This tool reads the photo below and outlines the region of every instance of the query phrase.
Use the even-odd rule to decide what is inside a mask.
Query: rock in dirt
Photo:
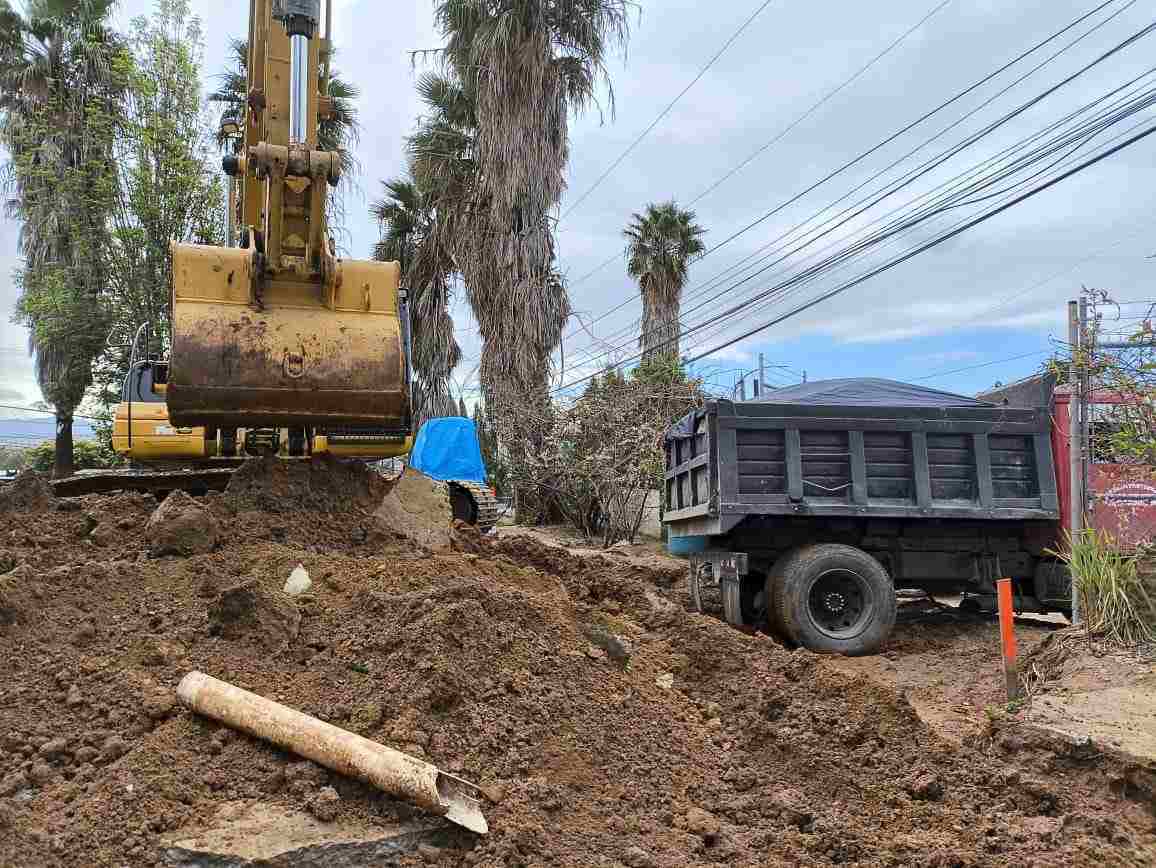
[[[282,595],[267,592],[253,579],[224,589],[209,606],[209,632],[230,639],[242,639],[269,646],[280,646],[294,641],[299,633],[301,614],[293,602]]]
[[[709,839],[717,837],[720,831],[720,824],[718,819],[709,812],[697,807],[692,807],[685,813],[685,826],[688,831],[705,839]]]
[[[332,822],[337,816],[340,798],[334,787],[326,786],[321,789],[308,805],[310,813],[319,820],[323,822]]]
[[[1021,827],[1027,834],[1038,837],[1047,842],[1052,842],[1063,827],[1063,821],[1060,817],[1038,816],[1033,816],[1022,819]]]
[[[916,771],[908,779],[904,788],[913,799],[924,801],[936,801],[943,796],[943,786],[935,775],[930,772],[920,772]]]
[[[200,554],[212,551],[218,540],[219,530],[216,520],[208,509],[187,493],[179,490],[171,492],[154,511],[147,524],[147,532],[151,552],[154,556],[168,554],[185,555]]]
[[[62,738],[56,738],[48,741],[39,748],[38,753],[41,757],[48,758],[56,758],[66,753],[68,748],[68,743],[66,739]]]
[[[812,814],[806,809],[806,801],[802,792],[793,788],[778,788],[771,793],[768,799],[768,804],[779,813],[780,818],[785,822],[800,828],[811,823],[813,818]]]
[[[176,698],[172,691],[167,690],[158,687],[147,694],[142,700],[142,709],[152,720],[161,720],[170,715],[176,706]]]
[[[51,766],[44,761],[38,761],[33,764],[28,776],[34,784],[44,784],[50,781],[54,774]]]
[[[100,759],[104,762],[112,762],[119,758],[128,752],[129,748],[122,738],[116,736],[110,736],[104,742],[101,748]]]
[[[54,499],[47,475],[36,471],[23,471],[9,484],[0,489],[0,513],[9,512],[35,512],[44,511],[50,508]]]
[[[122,535],[112,522],[100,522],[90,532],[89,536],[98,546],[105,547],[114,547],[122,541]]]
[[[285,584],[283,589],[285,593],[291,596],[297,596],[310,590],[312,586],[312,581],[308,572],[299,562],[291,572]]]
[[[386,532],[405,538],[434,551],[448,551],[452,542],[452,512],[447,491],[433,480],[408,466],[401,477],[385,497],[375,512],[376,517]]]

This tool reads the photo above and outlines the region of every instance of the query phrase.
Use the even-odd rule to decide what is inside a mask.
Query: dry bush
[[[612,371],[593,381],[585,393],[568,407],[551,407],[548,416],[531,417],[526,407],[510,408],[533,426],[532,446],[510,468],[516,487],[544,493],[555,510],[588,537],[608,546],[622,539],[633,541],[644,516],[646,494],[661,487],[664,464],[663,440],[670,423],[703,401],[698,381],[688,381],[676,367],[655,369],[651,367],[624,377]]]

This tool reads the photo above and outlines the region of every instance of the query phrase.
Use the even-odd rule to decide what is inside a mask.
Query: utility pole
[[[764,353],[760,352],[758,355],[759,381],[760,387],[766,382],[765,372]]]
[[[753,397],[757,400],[760,396],[760,379],[755,378],[752,383],[753,387]]]
[[[745,374],[739,378],[739,386],[740,400],[745,401],[746,399]]]
[[[1083,318],[1086,314],[1086,302],[1071,300],[1068,305],[1069,339],[1071,358],[1069,377],[1069,477],[1070,481],[1069,516],[1069,530],[1074,544],[1083,527],[1084,509],[1083,435],[1082,417],[1083,401],[1080,361],[1083,327]],[[1072,618],[1074,625],[1081,621],[1078,589],[1073,576],[1072,587]]]

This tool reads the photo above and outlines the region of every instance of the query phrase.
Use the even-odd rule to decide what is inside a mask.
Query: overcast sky
[[[716,386],[728,388],[763,352],[774,382],[862,375],[891,377],[967,393],[1032,372],[1064,330],[1064,303],[1086,285],[1110,289],[1122,300],[1154,297],[1155,135],[994,219],[755,337],[749,338],[695,365]],[[628,298],[632,303],[590,326],[599,339],[627,329],[638,315],[637,291],[623,271],[621,230],[635,210],[670,197],[687,204],[780,132],[940,4],[937,0],[898,0],[868,4],[846,0],[773,0],[620,165],[567,215],[567,210],[697,73],[760,4],[754,0],[644,2],[633,24],[628,53],[610,61],[616,108],[614,118],[594,111],[572,121],[569,187],[559,228],[559,255],[575,309],[591,320]],[[865,73],[693,207],[711,245],[716,244],[1089,9],[1093,0],[952,0]],[[430,4],[336,0],[335,27],[341,73],[361,88],[360,195],[348,203],[350,254],[367,256],[378,231],[365,212],[382,179],[404,171],[403,140],[419,112],[409,51],[439,46]],[[684,312],[698,300],[701,285],[839,198],[875,172],[959,118],[1030,67],[1025,63],[693,265]],[[1120,9],[1119,16],[917,156],[923,160],[1051,86],[1152,20],[1152,3],[1119,0],[1068,38]],[[937,181],[963,170],[1148,68],[1156,34],[1074,82],[946,166]],[[15,225],[3,222],[0,233],[0,402],[38,399],[23,330],[7,321],[16,294],[8,275],[17,262]],[[685,342],[696,353],[743,332],[883,260],[878,256],[776,302],[763,301],[722,332],[707,331]],[[244,3],[192,0],[205,25],[208,72],[222,68],[228,39],[247,30]],[[467,389],[480,347],[463,299],[453,309],[467,363],[456,373]],[[565,343],[567,382],[590,370],[589,335],[574,324]],[[767,285],[796,257],[684,318],[688,324]],[[148,0],[121,0],[121,20],[149,11]],[[622,359],[632,352],[628,336],[611,337]],[[893,209],[927,188],[925,184],[885,203]],[[614,253],[616,260],[580,281]],[[914,245],[902,239],[887,255]]]

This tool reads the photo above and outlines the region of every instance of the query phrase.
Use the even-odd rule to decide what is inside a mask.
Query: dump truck
[[[735,626],[766,627],[811,650],[856,655],[876,652],[890,633],[896,617],[896,589],[921,589],[933,594],[961,594],[968,605],[993,608],[996,578],[1013,579],[1017,610],[1071,613],[1071,575],[1054,553],[1062,550],[1069,509],[1067,415],[1071,394],[1051,382],[972,398],[890,380],[862,378],[814,382],[778,390],[757,401],[711,400],[676,423],[665,437],[665,525],[670,538],[700,543],[689,557],[692,606],[701,609],[707,596],[715,593],[724,618]],[[1102,455],[1089,471],[1094,526],[1156,528],[1156,487],[1135,481],[1135,471]],[[1125,400],[1121,396],[1101,395],[1092,401],[1107,406]]]

